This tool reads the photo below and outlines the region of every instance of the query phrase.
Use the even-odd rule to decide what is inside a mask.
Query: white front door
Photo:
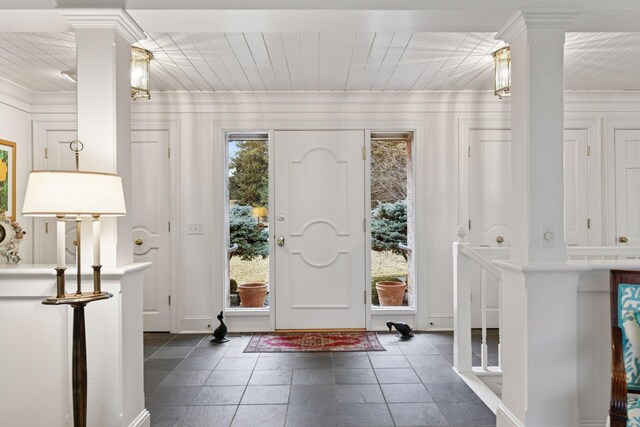
[[[365,328],[365,220],[367,213],[365,207],[364,131],[275,131],[274,136],[274,186],[275,198],[273,207],[275,220],[270,235],[276,239],[275,262],[276,329]]]
[[[615,135],[616,183],[616,244],[626,246],[640,246],[640,130],[616,130]]]
[[[168,153],[169,143],[168,131],[132,131],[132,205],[128,210],[132,216],[134,248],[134,262],[152,262],[152,268],[145,270],[143,311],[144,312],[144,331],[170,331],[170,246],[169,228],[170,210],[169,198],[170,194],[169,163]]]

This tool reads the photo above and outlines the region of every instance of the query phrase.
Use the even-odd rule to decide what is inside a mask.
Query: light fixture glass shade
[[[495,66],[495,95],[499,96],[500,98],[511,95],[511,68],[510,47],[506,46],[493,53],[493,55]]]
[[[126,211],[121,177],[113,174],[81,171],[32,171],[29,175],[22,213],[25,216],[96,216],[124,216]]]
[[[131,96],[135,99],[143,98],[150,99],[150,62],[153,58],[153,54],[147,50],[139,47],[131,46],[131,63],[130,67],[131,85]]]

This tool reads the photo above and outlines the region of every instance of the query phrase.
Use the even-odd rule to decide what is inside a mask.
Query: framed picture
[[[14,221],[16,216],[16,143],[0,139],[0,211],[3,211],[7,217]]]

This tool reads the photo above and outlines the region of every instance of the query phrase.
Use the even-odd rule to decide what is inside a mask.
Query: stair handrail
[[[501,271],[486,258],[479,253],[476,249],[469,246],[466,246],[461,249],[461,253],[473,261],[484,269],[497,279],[501,280],[502,276]]]

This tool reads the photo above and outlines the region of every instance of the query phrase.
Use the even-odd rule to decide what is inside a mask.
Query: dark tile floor
[[[495,426],[495,416],[452,370],[453,337],[451,333],[432,333],[418,334],[410,341],[399,343],[393,334],[380,333],[379,337],[387,351],[362,353],[243,353],[250,335],[230,337],[231,342],[221,345],[211,344],[205,335],[181,335],[150,333],[145,335],[145,383],[146,405],[151,414],[151,425],[155,427],[292,426],[314,427],[319,426]],[[479,348],[474,333],[474,359]],[[495,355],[495,340],[491,346]]]

